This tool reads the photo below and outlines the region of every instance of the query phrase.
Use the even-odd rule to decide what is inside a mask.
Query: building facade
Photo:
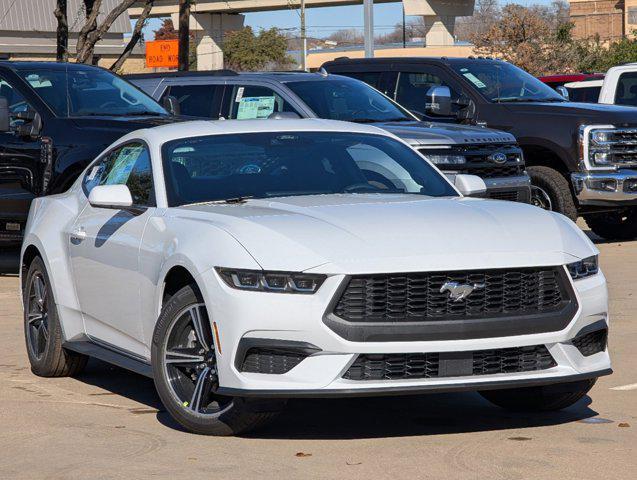
[[[574,25],[573,34],[576,39],[598,38],[603,41],[617,40],[625,36],[633,38],[637,30],[637,0],[569,0],[570,8],[570,18]]]

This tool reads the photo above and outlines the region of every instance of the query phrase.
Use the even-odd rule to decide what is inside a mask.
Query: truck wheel
[[[479,392],[483,397],[492,403],[502,408],[514,411],[552,411],[564,409],[572,405],[585,396],[594,385],[597,379],[593,379],[583,381],[550,385],[534,387],[528,387],[513,389],[508,389],[485,391]]]
[[[558,212],[575,221],[578,216],[577,209],[574,202],[568,182],[564,176],[557,171],[549,167],[541,166],[531,166],[526,169],[531,179],[531,203],[541,208]]]
[[[584,218],[590,229],[597,235],[608,240],[631,240],[637,238],[637,208],[632,207],[614,212],[609,212],[585,215]]]
[[[69,351],[62,347],[62,331],[50,282],[44,263],[40,257],[36,257],[31,263],[27,274],[23,291],[24,319],[25,338],[29,362],[33,373],[43,377],[56,377],[73,376],[81,373],[89,359],[84,355]]]
[[[184,287],[167,301],[162,310],[154,332],[151,354],[155,385],[162,402],[174,419],[191,432],[208,435],[223,436],[240,434],[264,425],[276,416],[282,404],[253,401],[241,398],[217,395],[216,390],[219,385],[219,377],[217,365],[217,349],[205,305],[195,285]]]

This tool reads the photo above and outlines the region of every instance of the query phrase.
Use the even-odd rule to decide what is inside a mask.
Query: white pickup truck
[[[610,68],[603,79],[598,79],[578,81],[566,83],[564,85],[568,92],[571,101],[632,106],[637,106],[637,63],[631,63]]]

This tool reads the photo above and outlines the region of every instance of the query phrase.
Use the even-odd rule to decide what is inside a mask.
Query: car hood
[[[372,125],[388,131],[402,139],[411,145],[442,145],[496,143],[516,143],[515,137],[511,134],[493,129],[471,126],[452,124],[414,121],[412,122],[379,122]]]
[[[572,121],[582,124],[600,124],[627,125],[637,125],[637,108],[614,105],[590,103],[568,102],[557,102],[533,103],[505,103],[507,109],[518,114],[528,116],[541,116],[544,123],[549,118],[567,118]]]
[[[419,197],[412,195],[345,194],[295,197],[261,200],[249,200],[242,204],[206,204],[176,208],[177,215],[212,223],[230,233],[253,257],[262,268],[268,270],[309,271],[336,273],[406,272],[410,271],[559,265],[595,254],[597,250],[583,233],[566,217],[523,204],[481,199]]]

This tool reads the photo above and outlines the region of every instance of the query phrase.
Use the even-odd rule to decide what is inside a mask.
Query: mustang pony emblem
[[[476,283],[472,285],[468,284],[462,284],[457,282],[449,281],[442,285],[439,293],[449,292],[449,298],[455,302],[459,302],[465,299],[474,291],[478,289],[482,289],[486,286],[481,283]]]

